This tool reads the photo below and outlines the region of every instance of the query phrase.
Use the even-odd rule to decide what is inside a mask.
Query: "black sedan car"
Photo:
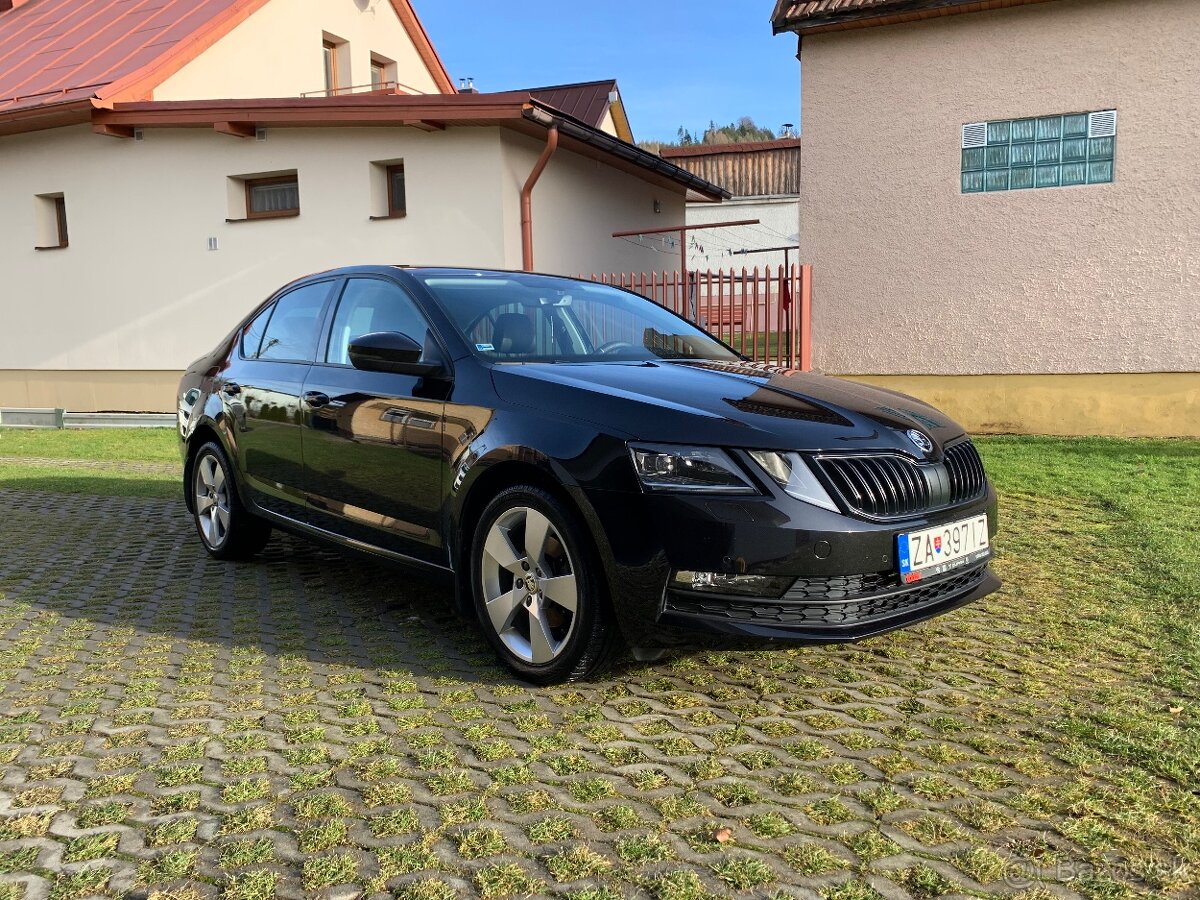
[[[601,667],[624,641],[638,651],[706,641],[789,640],[822,642],[856,640],[916,622],[984,596],[1000,585],[988,567],[997,503],[975,447],[957,424],[916,399],[876,388],[749,363],[709,333],[638,295],[601,284],[514,272],[368,265],[320,273],[289,284],[256,309],[181,379],[179,411],[186,500],[205,550],[219,559],[245,558],[263,548],[273,526],[452,577],[459,611],[476,615],[500,657],[526,680],[545,684],[583,676]]]

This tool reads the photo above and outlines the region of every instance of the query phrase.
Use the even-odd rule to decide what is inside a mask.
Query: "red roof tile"
[[[930,17],[1044,2],[1048,0],[778,0],[771,18],[775,34],[788,30],[804,33],[880,24],[888,24]]]
[[[616,80],[603,80],[594,82],[529,88],[527,92],[537,99],[593,127],[599,127],[610,105],[609,94],[617,89]]]
[[[133,99],[146,97],[155,86],[267,2],[263,0],[32,0],[0,14],[0,113],[89,99]],[[407,0],[391,0],[443,92],[453,93],[452,85]]]
[[[243,8],[260,6],[263,0],[34,0],[0,15],[0,110],[6,111],[99,96],[105,87],[131,75],[169,53],[208,25]]]
[[[591,82],[530,88],[526,91],[536,99],[553,107],[563,113],[596,128],[601,127],[608,112],[613,111],[616,130],[621,139],[632,143],[633,136],[622,106],[610,102],[610,95],[618,92],[617,81],[610,79]]]

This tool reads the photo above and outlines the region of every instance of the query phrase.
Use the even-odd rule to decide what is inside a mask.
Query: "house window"
[[[36,195],[36,224],[37,230],[35,248],[41,250],[66,248],[68,244],[68,233],[65,198],[62,193]]]
[[[325,90],[328,95],[334,95],[340,87],[338,74],[339,54],[338,44],[330,40],[324,40],[323,46]]]
[[[370,59],[371,69],[371,86],[373,90],[381,90],[392,87],[396,82],[396,62],[373,52]]]
[[[996,120],[962,125],[961,188],[963,193],[988,192],[1107,183],[1114,181],[1115,150],[1117,118],[1115,109],[1031,118]]]
[[[388,205],[388,215],[394,217],[406,215],[405,182],[404,164],[402,162],[387,167]]]
[[[407,215],[405,168],[403,158],[371,162],[372,201],[372,219],[401,218]]]
[[[298,177],[296,173],[264,178],[251,178],[245,180],[246,205],[246,219],[292,216],[299,215],[299,198]]]

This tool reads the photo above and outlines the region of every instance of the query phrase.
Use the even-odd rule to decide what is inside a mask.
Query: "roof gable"
[[[0,114],[95,99],[109,102],[149,96],[153,89],[271,0],[32,0],[0,13]],[[390,1],[442,91],[453,92],[453,85],[408,0]]]
[[[615,78],[590,82],[528,88],[528,93],[538,100],[595,128],[603,128],[607,115],[612,114],[612,125],[616,136],[629,143],[633,143],[633,137]],[[613,94],[617,95],[615,101],[609,99]]]

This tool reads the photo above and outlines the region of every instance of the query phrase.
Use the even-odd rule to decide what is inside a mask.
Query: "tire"
[[[232,469],[222,448],[216,442],[207,442],[197,451],[191,470],[191,494],[194,522],[204,548],[213,558],[225,560],[247,559],[261,551],[270,537],[271,525],[248,512],[241,502],[233,478]]]
[[[505,489],[487,505],[478,523],[471,546],[471,563],[468,573],[476,609],[483,631],[504,663],[525,681],[542,685],[567,682],[594,675],[610,663],[620,645],[594,544],[578,517],[562,501],[541,488],[523,485]]]

